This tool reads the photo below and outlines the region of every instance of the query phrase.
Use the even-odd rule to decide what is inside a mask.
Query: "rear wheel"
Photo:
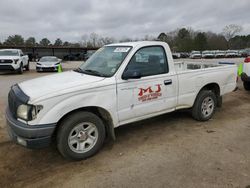
[[[250,91],[250,82],[248,82],[244,81],[243,84],[243,85],[245,89],[245,90]]]
[[[65,158],[73,160],[78,160],[85,159],[92,156],[98,152],[102,146],[104,142],[105,136],[105,128],[103,123],[101,119],[96,115],[92,113],[88,112],[78,112],[73,114],[63,121],[59,128],[57,135],[57,146],[59,151]]]
[[[215,111],[217,105],[217,101],[216,96],[214,93],[214,92],[206,90],[202,90],[198,95],[194,104],[192,108],[192,114],[193,118],[199,121],[206,121],[210,119],[213,115]]]

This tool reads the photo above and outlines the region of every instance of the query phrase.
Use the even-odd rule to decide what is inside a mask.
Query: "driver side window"
[[[135,71],[140,72],[140,73],[142,77],[155,75],[167,73],[168,71],[167,61],[164,49],[160,46],[153,46],[149,47],[145,47],[138,50],[131,59],[126,69],[126,71]]]

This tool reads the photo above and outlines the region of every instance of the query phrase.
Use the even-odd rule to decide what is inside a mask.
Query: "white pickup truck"
[[[34,148],[48,146],[55,136],[58,149],[63,156],[70,159],[79,160],[92,156],[101,148],[105,139],[109,137],[115,139],[114,129],[119,126],[180,109],[191,109],[193,118],[199,121],[205,121],[210,119],[214,113],[216,108],[221,106],[222,98],[221,96],[236,89],[237,69],[236,65],[225,65],[190,63],[174,63],[170,49],[167,43],[159,42],[132,42],[107,45],[101,48],[84,63],[75,70],[34,79],[12,86],[8,96],[9,103],[6,113],[7,124],[11,138],[16,142],[29,148]]]
[[[28,56],[23,54],[22,50],[18,49],[1,49],[0,52],[0,72],[3,71],[14,71],[20,73],[18,74],[22,74],[23,72],[23,68],[25,68],[27,70],[29,70],[29,60]]]

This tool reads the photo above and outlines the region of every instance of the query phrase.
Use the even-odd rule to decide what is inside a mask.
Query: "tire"
[[[80,112],[76,112],[65,119],[59,127],[57,134],[57,147],[60,153],[66,158],[72,160],[80,160],[88,158],[94,155],[100,150],[103,145],[105,138],[106,133],[105,132],[105,127],[101,119],[96,115],[90,112],[84,111]]]
[[[18,69],[18,74],[23,74],[23,64],[21,63],[19,68]]]
[[[30,62],[28,60],[28,63],[25,68],[27,72],[28,71],[30,70],[30,64],[29,66]]]
[[[245,90],[250,91],[250,82],[248,82],[244,81],[243,84]]]
[[[217,101],[216,96],[214,93],[214,92],[206,90],[202,90],[198,95],[192,108],[192,115],[195,120],[202,121],[206,121],[210,119],[213,115],[216,109],[217,105]]]

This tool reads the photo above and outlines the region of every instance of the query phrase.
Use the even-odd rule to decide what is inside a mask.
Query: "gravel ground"
[[[5,129],[4,110],[6,107],[8,90],[12,84],[25,80],[53,73],[36,73],[32,64],[33,70],[26,72],[22,75],[8,74],[0,74],[0,187],[122,187],[210,187],[245,187],[250,184],[250,93],[245,91],[242,87],[242,82],[238,83],[239,87],[238,91],[225,95],[223,99],[223,107],[218,109],[213,119],[207,122],[198,122],[192,119],[188,111],[180,111],[160,116],[139,122],[117,128],[116,131],[117,140],[113,143],[106,143],[104,147],[98,154],[91,158],[80,162],[70,162],[62,158],[56,150],[55,145],[49,148],[38,150],[30,150],[22,147],[10,142]],[[71,69],[77,67],[80,62],[67,62],[63,64],[64,70]],[[242,59],[228,59],[220,61],[242,62]],[[215,60],[207,60],[212,62]]]

